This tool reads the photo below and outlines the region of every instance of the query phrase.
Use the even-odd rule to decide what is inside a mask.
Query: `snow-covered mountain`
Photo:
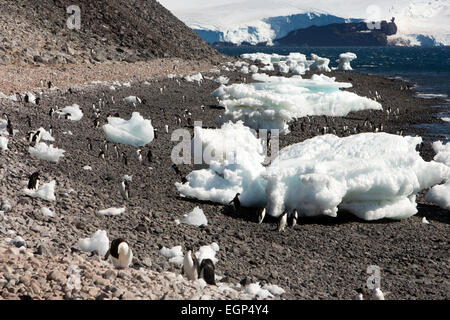
[[[398,29],[397,35],[391,37],[391,41],[399,44],[420,45],[450,45],[450,9],[449,0],[317,0],[192,0],[188,1],[170,0],[158,0],[179,18],[198,33],[203,39],[210,43],[221,41],[239,44],[245,41],[254,44],[261,42],[271,43],[273,40],[284,36],[291,31],[312,26],[321,26],[334,23],[365,20],[369,21],[390,20],[393,16]]]

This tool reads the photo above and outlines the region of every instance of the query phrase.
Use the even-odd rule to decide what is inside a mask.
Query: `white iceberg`
[[[414,148],[423,140],[419,137],[405,137],[383,133],[365,133],[342,138],[332,135],[319,136],[282,149],[263,177],[268,181],[266,190],[268,214],[277,217],[286,209],[291,210],[296,208],[301,216],[310,216],[321,215],[336,216],[339,208],[347,210],[364,220],[373,220],[385,218],[398,219],[406,218],[417,213],[415,197],[418,192],[441,182],[444,177],[450,177],[450,168],[435,162],[425,162]]]
[[[431,202],[436,204],[442,208],[450,211],[450,181],[448,176],[445,184],[433,186],[430,191],[426,194],[425,199]],[[442,163],[449,167],[450,167],[450,142],[444,145],[441,141],[437,141],[433,143],[433,148],[436,154],[434,161]]]
[[[59,116],[59,117],[63,117],[67,114],[71,115],[70,116],[70,120],[73,121],[78,121],[82,119],[83,115],[83,113],[78,104],[72,104],[74,105],[64,107],[63,109],[59,109],[55,111],[55,114]]]
[[[375,110],[382,110],[382,106],[378,102],[351,92],[338,90],[342,88],[350,88],[352,84],[336,82],[334,78],[321,75],[314,75],[309,79],[302,79],[301,76],[283,77],[269,76],[265,74],[255,74],[251,77],[258,82],[246,84],[235,84],[227,86],[222,85],[212,93],[220,99],[220,103],[225,109],[223,121],[230,120],[234,122],[241,120],[248,126],[254,129],[278,129],[286,133],[288,132],[288,122],[300,117],[325,115],[330,116],[345,116],[350,112],[370,109]]]
[[[35,147],[30,146],[28,150],[31,155],[36,157],[40,159],[56,163],[60,160],[60,158],[64,156],[65,150],[52,147],[54,146],[52,145],[48,145],[43,142],[39,142]]]
[[[207,225],[208,223],[207,219],[203,211],[203,210],[198,207],[195,207],[192,212],[191,212],[184,217],[183,222],[187,224],[196,226]]]
[[[241,193],[240,200],[243,205],[250,206],[265,202],[264,190],[265,184],[261,176],[265,169],[262,164],[265,159],[261,141],[255,137],[250,128],[244,126],[240,120],[235,124],[230,122],[222,125],[221,129],[204,129],[200,127],[194,127],[194,133],[193,146],[203,151],[197,158],[194,151],[194,162],[210,164],[210,168],[193,171],[186,177],[187,184],[176,183],[175,185],[182,196],[226,204],[230,202],[237,193]]]
[[[108,117],[108,124],[103,125],[103,129],[106,135],[108,141],[115,143],[119,143],[136,147],[144,146],[154,140],[154,129],[151,123],[151,120],[144,119],[138,112],[133,112],[130,121],[115,117]]]
[[[339,55],[339,59],[337,60],[339,64],[337,68],[338,70],[345,71],[353,70],[350,64],[351,61],[357,58],[356,54],[350,52],[346,52]]]
[[[46,184],[41,185],[37,190],[32,190],[27,188],[23,189],[23,192],[27,195],[34,198],[40,198],[49,201],[56,201],[56,198],[54,194],[54,189],[56,184],[56,180],[52,180],[52,181]]]
[[[79,240],[79,246],[83,252],[91,252],[96,251],[101,257],[105,256],[110,247],[109,244],[109,239],[108,239],[106,231],[102,230],[98,230],[89,238],[84,238]]]

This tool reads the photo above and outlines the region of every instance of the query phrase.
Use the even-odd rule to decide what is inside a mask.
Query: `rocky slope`
[[[69,0],[41,0],[0,1],[0,65],[17,64],[55,64],[85,62],[102,62],[107,60],[132,62],[147,60],[153,58],[174,58],[216,61],[221,60],[221,55],[207,44],[195,33],[155,0],[133,0],[129,1],[111,0],[90,1],[86,0],[76,1],[80,9],[81,29],[68,29],[67,22],[72,13],[66,13],[67,8],[75,3]]]

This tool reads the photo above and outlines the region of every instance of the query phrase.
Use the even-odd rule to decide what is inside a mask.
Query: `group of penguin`
[[[298,217],[298,212],[295,208],[291,211],[287,209],[283,211],[283,213],[279,216],[277,225],[277,229],[279,232],[283,232],[287,226],[294,228],[297,223]],[[239,213],[241,209],[241,205],[239,197],[241,193],[237,193],[233,199],[229,204],[233,204],[235,212]],[[261,224],[265,217],[266,211],[266,207],[258,208],[258,223]]]

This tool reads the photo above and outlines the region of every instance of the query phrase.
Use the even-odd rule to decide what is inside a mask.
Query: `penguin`
[[[152,152],[150,148],[147,153],[146,157],[149,163],[151,163],[153,158],[152,156]]]
[[[122,180],[122,182],[120,184],[120,190],[122,197],[126,200],[128,200],[130,197],[129,186],[129,182],[126,180]]]
[[[53,85],[51,81],[48,81],[47,85],[49,90],[50,89],[51,89]],[[69,89],[71,90],[70,87]]]
[[[373,289],[371,298],[373,299],[371,300],[385,300],[384,295],[380,288],[377,288]]]
[[[169,133],[169,129],[168,125],[165,125],[165,131],[167,135]]]
[[[117,145],[114,145],[114,151],[117,159],[121,158],[120,157],[119,151]]]
[[[30,99],[29,101],[29,95],[27,94],[25,94],[24,98],[24,102],[27,103],[29,103]]]
[[[237,193],[233,199],[229,204],[233,203],[235,211],[238,212],[240,210],[241,206],[239,198],[240,194],[241,193]]]
[[[105,256],[104,260],[107,260],[110,255],[113,264],[115,268],[120,269],[124,269],[130,266],[133,258],[133,254],[131,249],[126,241],[121,238],[119,238],[112,241],[110,247]]]
[[[260,225],[263,221],[266,213],[266,207],[264,207],[260,209],[258,213],[258,222]]]
[[[215,280],[215,266],[212,260],[210,259],[203,259],[200,265],[198,273],[198,278],[203,278],[207,284],[214,285],[216,285]]]
[[[293,209],[293,210],[290,216],[289,217],[288,222],[288,226],[294,228],[297,223],[298,218],[298,214],[297,209]]]
[[[39,105],[41,97],[40,99],[40,97],[36,97],[35,102],[36,105]]]
[[[100,149],[99,148],[100,151],[98,157],[99,158],[103,158],[101,159],[105,160],[105,154],[104,150]]]
[[[123,152],[121,154],[121,159],[120,159],[124,166],[127,166],[128,164],[128,162],[126,154]]]
[[[97,128],[99,127],[99,122],[98,118],[95,118],[93,124],[94,122],[94,127]]]
[[[31,120],[30,116],[28,114],[27,116],[27,123],[29,128],[31,128],[32,127]]]
[[[192,120],[189,116],[189,118],[187,118],[187,123],[190,128],[192,125]]]
[[[55,108],[51,108],[48,114],[49,114],[50,117],[52,117],[55,110],[53,109]]]
[[[172,164],[171,168],[172,168],[177,175],[181,175],[181,173],[179,169],[176,165],[177,164]]]
[[[357,288],[359,289],[356,289],[357,294],[354,298],[354,300],[366,300],[362,289],[361,288]]]
[[[39,129],[32,137],[31,141],[31,145],[34,146],[35,146],[40,142],[41,136],[41,132]]]
[[[288,211],[286,209],[280,216],[278,222],[278,230],[279,232],[283,232],[285,229],[287,222],[287,215]]]
[[[13,128],[11,120],[8,117],[7,122],[7,128],[6,126],[7,131],[10,136],[13,136]]]
[[[64,113],[64,119],[69,120],[71,120],[71,114],[70,113],[66,113],[65,115]]]
[[[92,151],[93,148],[92,145],[91,141],[89,137],[87,137],[86,140],[87,140],[87,144],[88,150]]]
[[[157,139],[158,135],[158,129],[156,128],[154,128],[154,139]]]
[[[194,253],[190,248],[185,255],[183,261],[182,274],[186,274],[186,277],[190,280],[196,280],[198,279],[199,269],[198,261]]]
[[[108,149],[108,144],[107,140],[104,140],[103,143],[102,147],[105,152],[106,153]]]
[[[142,163],[143,157],[142,159],[141,149],[137,149],[136,152],[136,158],[138,161],[138,162]]]
[[[51,124],[49,124],[48,129],[49,134],[52,135],[53,131],[53,128]]]
[[[29,176],[28,189],[33,190],[37,190],[39,186],[39,180],[40,182],[39,173],[38,171],[36,172],[35,172]]]

